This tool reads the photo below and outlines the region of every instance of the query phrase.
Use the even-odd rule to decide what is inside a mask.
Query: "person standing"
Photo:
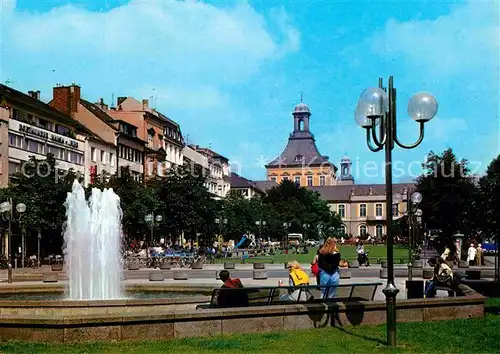
[[[477,247],[476,261],[476,265],[480,266],[484,266],[484,256],[481,243],[480,245],[479,243]]]
[[[467,260],[469,264],[469,266],[474,266],[477,252],[477,249],[475,248],[473,243],[471,243],[469,249],[468,248]]]
[[[319,251],[318,256],[318,264],[320,285],[326,285],[330,286],[322,289],[322,295],[327,298],[333,298],[336,294],[336,289],[339,284],[339,274],[338,270],[341,256],[337,246],[337,241],[333,238],[328,238],[323,246]]]

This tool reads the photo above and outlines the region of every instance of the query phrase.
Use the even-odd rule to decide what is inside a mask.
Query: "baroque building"
[[[330,162],[328,156],[321,155],[316,145],[314,136],[310,130],[310,121],[311,113],[309,107],[301,101],[295,108],[292,114],[293,118],[293,131],[289,136],[288,142],[283,152],[275,159],[266,165],[267,175],[267,179],[278,183],[284,180],[291,180],[300,185],[309,187],[318,186],[330,186],[336,184],[336,176],[337,168],[334,164]]]

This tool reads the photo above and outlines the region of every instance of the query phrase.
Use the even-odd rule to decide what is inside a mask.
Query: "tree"
[[[456,156],[449,148],[440,155],[431,152],[425,164],[426,172],[421,176],[417,178],[417,190],[422,194],[423,199],[419,207],[423,212],[423,221],[429,229],[441,229],[444,239],[439,241],[443,244],[449,242],[453,234],[459,231],[470,236],[477,228],[476,218],[477,198],[477,189],[474,180],[470,175],[467,160],[457,161]]]
[[[281,226],[285,222],[292,224],[287,232],[304,232],[303,224],[309,225],[307,232],[315,233],[319,225],[323,231],[325,236],[330,236],[340,227],[341,223],[340,217],[335,213],[331,211],[326,201],[322,200],[317,192],[313,192],[290,181],[284,180],[279,185],[270,189],[264,199],[264,204],[268,205],[274,218],[273,223],[274,227],[278,227],[278,234],[284,235],[286,230]]]
[[[64,205],[67,195],[71,190],[73,181],[78,178],[73,170],[65,171],[58,169],[56,161],[52,154],[48,154],[45,160],[36,159],[33,155],[23,166],[22,171],[16,174],[5,193],[13,199],[13,204],[26,203],[26,211],[22,216],[19,225],[26,234],[26,239],[28,252],[35,252],[36,248],[38,232],[41,233],[45,250],[49,253],[59,253],[63,245],[62,228],[65,221],[65,209]],[[13,240],[17,240],[12,246],[19,243],[20,238],[14,235]]]
[[[483,217],[482,221],[484,236],[491,237],[500,235],[500,155],[491,161],[484,176],[479,180],[480,202],[480,213]]]
[[[269,221],[269,216],[264,211],[264,206],[261,199],[257,197],[250,199],[246,199],[241,194],[233,192],[228,193],[228,195],[222,203],[219,220],[227,219],[227,225],[222,225],[224,228],[223,233],[226,238],[231,239],[239,240],[243,234],[249,232],[257,234],[261,231],[265,236]],[[265,221],[267,225],[261,225],[260,227],[256,225],[256,221]]]
[[[204,241],[207,241],[215,231],[214,221],[216,217],[219,206],[205,187],[206,178],[201,172],[201,168],[195,166],[193,170],[187,167],[179,166],[168,171],[166,178],[158,182],[158,197],[163,202],[163,206],[166,230],[174,241],[179,237],[183,235],[187,238],[196,239],[197,233],[203,233],[208,236]]]

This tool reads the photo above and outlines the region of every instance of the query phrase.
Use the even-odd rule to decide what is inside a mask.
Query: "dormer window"
[[[295,158],[295,162],[300,162],[304,160],[302,159],[304,159],[302,155],[298,154],[300,155],[296,155]]]

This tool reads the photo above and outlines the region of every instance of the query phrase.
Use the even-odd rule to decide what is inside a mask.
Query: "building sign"
[[[31,127],[31,126],[20,124],[19,127],[19,131],[45,139],[49,139],[49,133],[45,131]],[[71,139],[65,138],[61,136],[54,134],[50,134],[50,139],[55,142],[75,148],[78,148],[78,142]]]

